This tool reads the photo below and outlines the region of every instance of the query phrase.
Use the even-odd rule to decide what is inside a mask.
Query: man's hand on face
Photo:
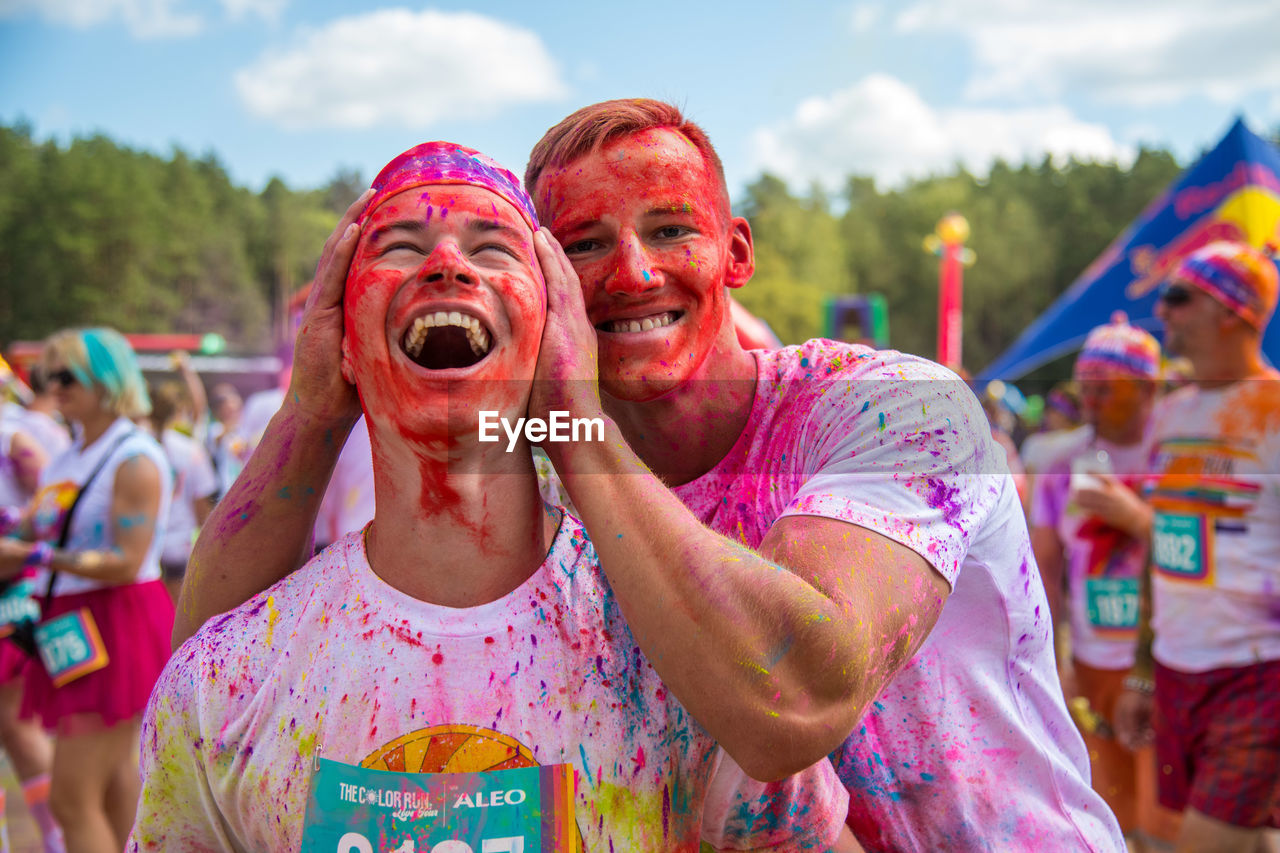
[[[547,314],[529,409],[530,417],[548,418],[551,411],[568,411],[571,417],[599,417],[603,415],[599,391],[598,353],[596,333],[587,316],[579,279],[560,245],[546,228],[542,228],[533,236],[538,258],[547,288]]]
[[[355,421],[360,415],[359,400],[354,388],[342,375],[341,367],[344,324],[343,305],[345,283],[360,233],[356,222],[373,192],[372,188],[360,196],[347,210],[325,243],[318,264],[313,286],[306,302],[294,348],[294,366],[285,403],[294,403],[303,415],[321,421]]]

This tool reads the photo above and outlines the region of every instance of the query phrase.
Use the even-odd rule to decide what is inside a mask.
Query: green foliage
[[[814,336],[821,325],[825,294],[850,292],[844,246],[837,220],[831,215],[825,197],[815,188],[806,199],[797,199],[790,194],[784,182],[767,173],[749,187],[742,214],[750,220],[756,243],[756,272],[751,282],[735,295],[747,309],[767,320],[776,333],[785,341],[798,341]]]
[[[1016,167],[997,161],[983,181],[962,170],[915,181],[899,189],[881,192],[870,177],[851,176],[843,188],[844,214],[834,214],[820,192],[796,198],[779,179],[765,174],[750,187],[742,212],[752,224],[757,256],[757,274],[738,296],[744,305],[770,323],[787,344],[823,333],[821,307],[826,296],[857,292],[884,294],[888,305],[893,347],[935,358],[938,260],[921,245],[943,215],[956,209],[970,221],[972,235],[968,243],[978,258],[964,273],[964,357],[970,368],[980,368],[1006,348],[1182,170],[1167,151],[1142,150],[1131,167],[1071,161],[1056,166],[1051,160]]]
[[[177,149],[167,158],[124,148],[102,136],[74,140],[68,145],[35,142],[27,125],[0,126],[0,297],[0,346],[17,339],[36,340],[66,326],[109,325],[126,332],[220,333],[233,349],[261,351],[270,348],[272,329],[284,327],[279,311],[290,291],[308,282],[323,242],[338,217],[332,206],[358,176],[341,173],[327,189],[297,192],[274,180],[260,195],[234,185],[213,154],[196,159]]]

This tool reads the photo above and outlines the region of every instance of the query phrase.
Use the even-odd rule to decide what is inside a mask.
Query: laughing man
[[[640,651],[579,522],[541,501],[528,442],[513,452],[478,440],[474,411],[486,408],[514,421],[527,410],[546,312],[546,279],[572,287],[571,268],[544,231],[516,177],[477,152],[445,143],[425,143],[394,159],[379,175],[363,214],[345,293],[347,328],[341,343],[341,374],[358,389],[370,433],[376,490],[375,519],[263,593],[207,625],[175,653],[152,698],[144,731],[144,791],[130,851],[288,851],[319,849],[315,827],[345,824],[345,806],[308,805],[309,778],[318,755],[341,764],[384,770],[460,773],[541,765],[570,765],[577,775],[576,828],[587,850],[697,851],[704,841],[717,849],[822,850],[853,841],[843,826],[848,797],[825,762],[786,782],[768,786],[746,780],[663,684]],[[378,849],[429,850],[425,836],[380,838]],[[339,851],[373,849],[353,829],[338,844]]]

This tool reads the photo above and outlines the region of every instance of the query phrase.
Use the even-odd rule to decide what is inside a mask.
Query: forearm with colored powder
[[[703,525],[635,455],[611,420],[606,421],[605,441],[555,445],[553,459],[601,559],[601,563],[641,649],[672,692],[753,778],[778,779],[807,767],[844,740],[857,717],[858,698],[843,665],[861,654],[841,608],[800,577]]]

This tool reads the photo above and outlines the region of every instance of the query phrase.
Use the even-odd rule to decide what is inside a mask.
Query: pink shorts
[[[26,669],[21,710],[23,719],[38,718],[44,727],[64,736],[107,729],[143,713],[152,689],[169,657],[174,611],[171,598],[161,580],[109,587],[88,592],[55,597],[44,618],[51,618],[86,607],[90,610],[110,659],[106,667],[55,688],[43,665],[35,661]]]
[[[6,684],[24,677],[25,668],[31,658],[9,639],[0,639],[0,685]]]

